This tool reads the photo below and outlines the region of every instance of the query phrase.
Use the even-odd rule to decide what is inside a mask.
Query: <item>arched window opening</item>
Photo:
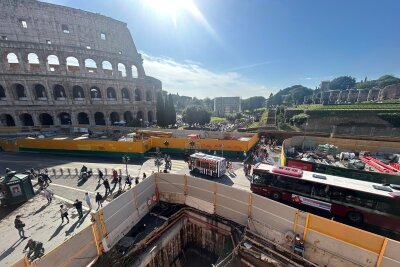
[[[24,126],[34,126],[34,124],[32,116],[29,114],[25,113],[18,116],[20,117],[21,125]]]
[[[0,84],[0,100],[6,100],[6,97],[5,90]]]
[[[85,96],[84,91],[82,87],[78,85],[74,85],[76,86],[73,86],[73,98],[76,100],[84,100]]]
[[[52,72],[56,72],[60,71],[60,65],[58,57],[54,55],[49,55],[47,58],[47,70]]]
[[[112,64],[108,61],[103,61],[102,63],[102,67],[104,74],[111,76],[113,75],[113,71]]]
[[[148,120],[151,124],[152,123],[154,119],[153,115],[153,112],[152,111],[148,111]]]
[[[15,126],[15,122],[13,117],[9,114],[1,114],[0,117],[0,125],[3,126],[12,127],[10,126]]]
[[[16,95],[16,98],[19,100],[27,100],[27,96],[26,94],[25,87],[23,85],[19,84],[15,84],[14,86]]]
[[[130,101],[130,94],[128,89],[127,88],[123,88],[122,91],[122,97],[123,101]]]
[[[86,59],[84,63],[85,63],[85,67],[88,72],[91,73],[97,73],[97,66],[96,62],[92,59],[88,58],[90,59]]]
[[[63,125],[71,125],[72,123],[71,119],[71,115],[69,113],[63,112],[59,114],[58,117],[60,121],[60,124]]]
[[[40,70],[40,64],[39,59],[37,54],[33,53],[29,53],[28,56],[28,65],[29,71],[36,71]]]
[[[124,77],[128,76],[126,74],[126,69],[124,64],[120,63],[118,63],[118,72],[120,77]]]
[[[135,101],[141,101],[142,100],[141,91],[140,89],[136,89],[135,92]]]
[[[116,100],[116,93],[114,88],[113,87],[109,87],[108,89],[107,87],[107,98],[110,100]]]
[[[132,73],[132,77],[134,78],[138,78],[138,74],[137,67],[134,65],[132,65],[131,69]]]
[[[147,90],[146,93],[146,101],[152,101],[153,100],[152,93],[150,90]]]
[[[129,125],[131,124],[133,120],[133,116],[131,111],[128,111],[124,112],[124,121]]]
[[[101,112],[96,112],[94,116],[95,120],[95,124],[98,125],[106,125],[104,114]]]
[[[137,113],[137,117],[136,115],[137,119],[138,119],[142,121],[143,121],[144,118],[143,113],[142,111],[138,111]]]
[[[47,96],[45,88],[42,84],[36,84],[34,87],[35,95],[37,100],[47,100]]]
[[[80,71],[80,67],[78,59],[74,57],[67,57],[66,62],[68,72],[69,71],[75,73]]]
[[[55,86],[54,84],[53,95],[54,93],[54,97],[57,101],[58,100],[64,101],[66,98],[65,90],[63,86],[58,84],[56,84]]]
[[[90,93],[91,99],[96,100],[100,100],[102,98],[100,89],[97,87],[93,86],[92,88],[91,86]]]
[[[47,113],[41,113],[39,116],[39,120],[41,125],[46,126],[55,124],[53,122],[53,119],[51,115]]]
[[[8,55],[7,53],[8,68],[12,70],[19,70],[20,67],[19,60],[16,54],[14,53],[9,53]]]
[[[89,119],[88,114],[84,112],[80,112],[78,115],[78,124],[87,125],[89,124]]]
[[[110,115],[110,120],[111,124],[113,124],[120,121],[119,114],[116,112],[112,112]]]

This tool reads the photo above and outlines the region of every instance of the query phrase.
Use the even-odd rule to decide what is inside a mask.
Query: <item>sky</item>
[[[312,88],[318,86],[321,80],[329,80],[342,75],[350,75],[359,80],[366,78],[375,79],[385,74],[391,74],[400,77],[400,34],[398,33],[400,24],[400,1],[395,0],[244,0],[49,0],[44,1],[102,14],[127,23],[138,51],[143,55],[146,74],[162,81],[164,91],[195,97],[238,96],[245,98],[258,95],[265,96],[295,84],[299,84]]]

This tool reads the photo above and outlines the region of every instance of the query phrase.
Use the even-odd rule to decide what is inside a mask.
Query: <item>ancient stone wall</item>
[[[156,109],[156,94],[162,87],[160,81],[145,75],[142,57],[137,51],[129,31],[125,23],[101,15],[66,7],[29,0],[0,1],[0,126],[77,125],[106,125],[123,120],[130,122],[136,117],[144,122],[154,120]]]

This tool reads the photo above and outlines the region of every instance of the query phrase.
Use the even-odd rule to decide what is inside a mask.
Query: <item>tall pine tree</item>
[[[169,125],[175,125],[176,123],[176,113],[174,105],[173,98],[171,94],[169,94],[166,100],[165,105],[166,115],[167,119],[166,124]]]
[[[162,92],[158,92],[157,97],[157,106],[156,104],[157,112],[156,110],[157,125],[161,127],[165,127],[165,105],[164,100],[162,94]]]

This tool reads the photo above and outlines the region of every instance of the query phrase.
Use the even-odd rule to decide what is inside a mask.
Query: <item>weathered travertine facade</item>
[[[146,121],[154,121],[156,109],[155,103],[157,91],[161,90],[161,81],[145,75],[142,57],[137,51],[129,31],[125,23],[97,14],[71,8],[29,0],[0,0],[0,126],[80,125],[106,125],[123,120],[128,122],[136,118]]]

